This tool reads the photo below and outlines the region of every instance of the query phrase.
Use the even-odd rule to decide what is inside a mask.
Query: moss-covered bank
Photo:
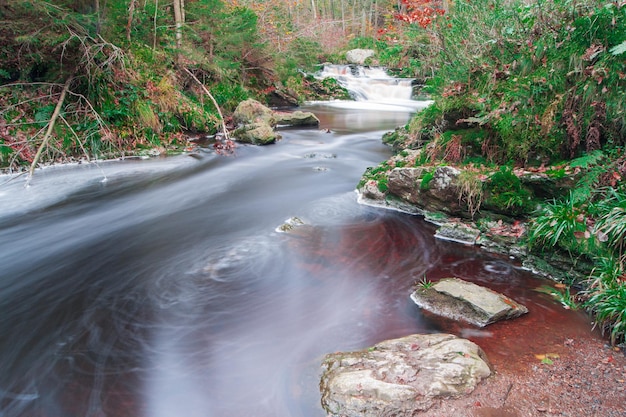
[[[545,260],[543,268],[566,269],[566,285],[580,290],[576,301],[593,313],[598,326],[604,329],[613,343],[623,342],[626,334],[626,280],[623,267],[626,259],[626,160],[623,151],[626,141],[626,7],[620,3],[594,1],[574,2],[553,0],[534,4],[520,1],[498,2],[480,0],[471,2],[456,2],[443,19],[438,19],[426,31],[431,35],[428,45],[434,53],[429,61],[436,70],[425,86],[435,103],[417,115],[405,126],[383,138],[397,153],[393,158],[366,172],[359,187],[365,194],[378,199],[394,200],[427,210],[443,211],[449,216],[458,217],[484,234],[512,239],[526,257]],[[446,167],[448,181],[442,189],[442,167]],[[569,298],[569,289],[562,297]]]

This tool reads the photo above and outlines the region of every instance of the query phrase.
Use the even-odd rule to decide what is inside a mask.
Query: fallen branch
[[[203,83],[187,68],[183,68],[185,72],[189,74],[196,83],[198,83],[204,92],[212,101],[219,115],[225,140],[230,140],[228,136],[228,132],[223,115],[217,102],[213,96]]]
[[[27,181],[26,186],[28,186],[33,175],[37,164],[39,159],[51,136],[56,120],[60,113],[71,82],[73,78],[71,75],[66,82],[63,88],[62,92],[48,125],[48,127],[41,144],[31,164],[29,171],[29,176]]]

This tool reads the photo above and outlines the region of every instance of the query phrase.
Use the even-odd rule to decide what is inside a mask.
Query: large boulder
[[[411,299],[420,307],[434,314],[452,319],[466,322],[481,327],[501,320],[515,318],[528,312],[527,308],[508,297],[492,290],[457,278],[446,278],[428,286],[421,286],[411,294]]]
[[[459,216],[468,215],[467,211],[462,205],[460,201],[461,190],[458,179],[462,171],[450,166],[441,166],[436,168],[431,172],[423,167],[411,168],[395,168],[389,173],[387,184],[389,193],[396,196],[405,201],[414,205],[423,210],[442,212],[451,215]]]
[[[437,399],[463,396],[471,393],[479,382],[491,374],[491,368],[482,349],[471,341],[448,334],[416,334],[401,338],[385,341],[365,350],[343,353],[334,353],[326,356],[323,363],[323,373],[320,384],[323,408],[332,416],[353,417],[407,417],[414,416],[420,411],[429,409]]]
[[[243,125],[254,123],[264,123],[271,126],[275,126],[274,112],[263,104],[253,99],[249,99],[243,101],[238,105],[233,114],[233,119],[236,124]]]
[[[258,145],[265,145],[274,143],[282,137],[268,124],[261,122],[254,123],[246,124],[239,127],[233,132],[233,136],[240,142]]]
[[[350,64],[363,65],[367,59],[375,55],[375,51],[371,49],[354,49],[346,52],[346,59]]]
[[[274,143],[282,137],[274,131],[274,127],[278,124],[288,126],[318,126],[320,122],[318,118],[312,113],[299,111],[291,112],[275,112],[259,102],[250,98],[240,103],[233,114],[233,120],[237,126],[232,136],[241,142],[260,145],[264,145]]]

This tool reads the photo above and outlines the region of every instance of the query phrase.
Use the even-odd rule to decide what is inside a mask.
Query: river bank
[[[529,350],[524,357],[526,361],[518,362],[515,367],[499,361],[494,361],[495,375],[485,380],[467,397],[442,401],[429,410],[421,414],[420,417],[437,417],[444,416],[467,417],[536,417],[540,416],[553,417],[561,416],[578,417],[582,416],[623,417],[626,412],[626,359],[621,351],[606,344],[596,338],[577,334],[575,337],[550,341],[547,349],[540,352],[531,351],[533,346],[526,346]]]
[[[626,352],[620,347],[612,346],[605,333],[603,336],[588,312],[578,311],[576,317],[581,321],[582,327],[570,327],[565,320],[560,320],[557,329],[549,321],[533,316],[489,326],[498,336],[487,338],[479,332],[468,332],[456,323],[444,319],[442,332],[460,334],[481,346],[486,353],[494,369],[492,376],[482,381],[472,393],[462,398],[441,400],[429,410],[419,413],[420,417],[456,416],[461,417],[523,417],[590,416],[623,417],[626,412]],[[509,257],[522,267],[555,282],[548,294],[563,296],[555,299],[563,303],[560,309],[569,310],[578,299],[566,299],[564,281],[571,285],[571,272],[561,269],[530,253],[523,238],[529,225],[525,222],[514,225],[501,222],[492,222],[493,228],[479,227],[468,219],[450,218],[441,213],[425,212],[398,199],[386,200],[365,199],[361,194],[360,203],[403,212],[423,217],[435,226],[435,236],[445,240],[451,240],[464,247],[472,247]],[[567,259],[559,258],[561,265],[568,265]],[[440,237],[437,228],[444,230]]]

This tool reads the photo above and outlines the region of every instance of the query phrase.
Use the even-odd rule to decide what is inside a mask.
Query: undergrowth
[[[425,90],[434,103],[412,118],[405,131],[386,138],[397,149],[415,149],[421,151],[418,163],[430,166],[453,164],[471,172],[476,167],[488,173],[479,186],[467,175],[462,180],[460,200],[473,215],[484,209],[516,218],[529,218],[530,227],[526,239],[532,251],[538,254],[558,252],[572,259],[589,261],[596,266],[587,282],[575,284],[583,286],[584,307],[593,312],[596,322],[616,345],[626,339],[626,279],[623,270],[626,257],[626,159],[623,155],[626,135],[626,6],[620,2],[552,0],[539,2],[478,0],[470,2],[457,2],[425,28],[414,25],[407,31],[387,32],[384,40],[375,45],[386,63],[405,66],[404,72],[426,81]],[[537,172],[550,184],[561,183],[561,188],[539,195],[516,174],[517,170]]]
[[[215,134],[221,127],[220,113],[201,86],[189,76],[188,70],[197,77],[225,114],[231,113],[239,102],[251,97],[266,103],[296,103],[308,93],[301,70],[311,70],[323,55],[319,43],[308,37],[291,38],[280,46],[280,54],[262,38],[269,26],[260,22],[256,11],[249,7],[219,0],[193,1],[185,5],[185,22],[179,26],[174,25],[171,2],[132,2],[117,0],[90,2],[21,0],[0,5],[0,107],[0,169],[17,171],[32,163],[34,155],[43,142],[45,125],[55,125],[41,158],[43,163],[129,155],[148,149],[159,152],[184,149],[190,145],[187,140],[188,135]],[[50,120],[68,78],[70,83],[58,120]],[[32,22],[37,21],[38,29],[33,31]]]

